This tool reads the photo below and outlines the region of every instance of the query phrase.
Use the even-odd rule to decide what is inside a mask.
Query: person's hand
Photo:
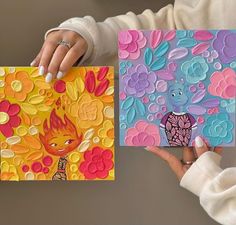
[[[39,67],[39,75],[45,75],[46,82],[50,82],[54,78],[61,79],[65,74],[80,58],[80,57],[84,55],[88,48],[87,43],[84,38],[77,33],[73,31],[65,30],[61,30],[55,31],[49,33],[39,53],[30,65],[33,66]],[[63,42],[60,44],[58,43]]]
[[[155,154],[167,162],[169,166],[176,175],[177,176],[179,180],[181,180],[185,173],[196,159],[200,157],[204,152],[210,151],[210,149],[204,142],[201,137],[197,136],[195,140],[195,150],[194,148],[184,147],[183,150],[183,156],[182,160],[179,160],[176,156],[172,154],[167,151],[157,147],[152,147],[152,146],[145,148],[149,151]],[[222,149],[223,148],[219,147],[214,147],[213,151],[221,155]]]

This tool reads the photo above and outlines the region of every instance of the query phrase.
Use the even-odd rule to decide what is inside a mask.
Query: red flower
[[[83,161],[80,165],[79,169],[84,175],[86,179],[93,179],[98,178],[103,179],[107,177],[109,173],[109,169],[110,171],[112,169],[114,165],[112,160],[113,154],[111,150],[107,149],[103,149],[99,147],[95,147],[91,150],[89,150],[84,153],[84,157],[85,161]]]
[[[10,102],[6,100],[4,100],[0,102],[0,131],[5,137],[9,137],[13,135],[13,128],[14,128],[20,125],[21,121],[20,117],[18,115],[19,111],[20,113],[20,109],[19,105],[15,104],[10,104]]]

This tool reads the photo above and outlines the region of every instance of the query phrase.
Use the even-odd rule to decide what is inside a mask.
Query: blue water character
[[[184,107],[187,103],[189,98],[185,85],[177,81],[172,84],[169,85],[168,90],[168,98],[169,102],[173,108],[173,111],[171,111],[164,115],[164,116],[161,121],[160,125],[161,129],[165,131],[165,134],[167,138],[167,140],[170,146],[188,146],[190,142],[192,139],[192,131],[197,128],[197,123],[195,119],[191,114],[187,113],[184,111]]]

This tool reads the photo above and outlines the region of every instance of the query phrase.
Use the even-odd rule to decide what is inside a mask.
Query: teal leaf
[[[146,111],[144,104],[140,101],[141,100],[136,99],[135,104],[136,105],[136,109],[141,116],[144,116]]]
[[[126,110],[130,108],[133,104],[134,102],[134,98],[131,96],[128,97],[122,102],[121,107],[122,110]]]
[[[169,51],[170,44],[168,42],[164,42],[162,43],[155,49],[154,54],[156,57],[160,57],[167,53],[168,49]]]
[[[127,123],[130,124],[134,121],[136,114],[136,112],[134,108],[130,108],[127,113]]]
[[[144,57],[146,65],[150,66],[152,62],[153,58],[153,54],[151,49],[149,48],[148,48],[145,50]]]
[[[186,38],[179,40],[177,44],[179,47],[185,47],[189,48],[195,46],[197,43],[195,39],[189,38]]]
[[[152,71],[156,71],[161,69],[165,66],[166,62],[166,58],[162,57],[156,60],[151,64],[150,68]]]

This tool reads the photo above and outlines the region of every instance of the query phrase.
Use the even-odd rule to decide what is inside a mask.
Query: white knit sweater
[[[118,64],[117,53],[117,32],[123,29],[141,29],[145,30],[156,29],[236,29],[236,0],[176,0],[174,5],[168,5],[157,12],[148,9],[139,15],[129,12],[124,15],[108,18],[103,22],[96,22],[93,17],[89,16],[72,18],[64,22],[57,27],[48,31],[46,35],[52,30],[65,29],[77,32],[84,37],[88,44],[88,49],[79,64],[90,65],[113,65],[117,68]],[[236,168],[230,168],[223,171],[219,166],[220,160],[220,156],[212,152],[208,152],[201,156],[186,173],[180,183],[180,185],[200,197],[200,203],[210,216],[220,223],[226,225],[236,225]]]

